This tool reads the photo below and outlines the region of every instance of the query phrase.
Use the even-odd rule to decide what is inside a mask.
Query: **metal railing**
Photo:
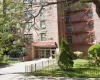
[[[49,59],[47,60],[38,62],[28,65],[25,66],[25,74],[26,76],[32,74],[32,73],[42,69],[46,67],[55,63],[56,62],[55,59]]]

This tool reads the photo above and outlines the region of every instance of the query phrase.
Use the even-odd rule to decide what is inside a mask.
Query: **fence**
[[[51,65],[45,68],[40,71],[37,71],[32,74],[35,76],[46,76],[59,77],[73,77],[86,78],[100,78],[100,67],[82,67],[76,68],[74,67],[68,70],[64,71],[59,68],[57,64],[52,64],[54,65]]]
[[[60,77],[79,77],[84,78],[82,77],[87,78],[100,78],[100,67],[95,66],[91,66],[90,64],[86,66],[87,65],[83,65],[79,66],[79,64],[77,68],[77,66],[75,66],[72,68],[68,70],[64,71],[59,68],[55,60],[50,59],[48,60],[39,62],[29,65],[28,64],[25,68],[25,74],[28,75],[30,74],[28,73],[32,73],[32,75],[37,76],[45,76]]]
[[[25,68],[25,74],[26,76],[32,73],[42,69],[46,67],[55,63],[55,59],[48,59],[48,60],[37,62],[30,65],[26,65]]]

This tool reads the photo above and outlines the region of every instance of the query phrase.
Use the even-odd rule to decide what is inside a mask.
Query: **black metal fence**
[[[84,67],[76,68],[74,67],[65,71],[61,70],[58,66],[57,64],[52,64],[54,65],[51,65],[42,69],[43,70],[39,70],[35,72],[33,72],[34,77],[35,76],[46,76],[59,77],[73,77],[86,78],[100,78],[100,67]]]
[[[25,67],[25,74],[28,75],[29,75],[30,72],[30,75],[39,76],[45,76],[60,77],[72,77],[87,78],[100,78],[100,67],[92,66],[84,66],[86,65],[78,67],[74,67],[65,71],[61,70],[58,66],[56,62],[57,61],[50,59],[52,60],[48,60],[40,62],[34,64],[28,65]]]
[[[29,65],[26,65],[25,68],[25,75],[29,75],[33,73],[34,72],[44,69],[48,66],[55,64],[55,60],[53,59],[48,59],[48,60],[37,62],[33,64]]]

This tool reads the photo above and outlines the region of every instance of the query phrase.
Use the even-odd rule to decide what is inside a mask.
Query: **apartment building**
[[[64,33],[60,33],[61,37],[60,35],[61,38],[60,39],[64,36],[67,41],[71,50],[71,51],[75,52],[73,51],[80,51],[84,53],[84,55],[88,55],[88,49],[91,45],[95,44],[100,43],[100,39],[99,34],[100,34],[99,29],[100,29],[99,24],[100,26],[99,22],[100,20],[95,10],[96,8],[94,4],[90,2],[91,3],[82,3],[78,4],[80,3],[72,4],[74,3],[68,4],[67,5],[67,9],[65,11],[64,17],[66,18],[62,19],[61,18],[59,19],[62,23],[58,25],[62,31]]]
[[[30,60],[36,58],[47,58],[54,57],[55,54],[58,49],[59,45],[58,42],[59,44],[58,33],[58,23],[57,10],[57,6],[56,4],[51,6],[43,7],[43,8],[39,15],[35,18],[35,21],[34,20],[34,18],[31,18],[31,16],[33,16],[37,15],[40,9],[40,8],[35,7],[35,3],[39,3],[43,4],[45,1],[46,0],[32,0],[35,2],[31,2],[30,0],[25,0],[24,3],[25,6],[28,7],[27,12],[26,10],[25,17],[27,22],[25,24],[25,28],[24,33],[25,38],[27,45],[26,43],[26,47],[27,51],[26,49],[27,56],[23,57],[26,59],[24,60]],[[57,0],[51,0],[54,2]],[[27,21],[27,19],[31,19],[29,20]],[[34,25],[34,22],[36,23]],[[29,28],[31,27],[31,29]],[[30,29],[30,32],[29,30]]]
[[[68,4],[64,3],[56,4],[44,7],[40,13],[38,17],[35,18],[35,20],[34,22],[34,18],[31,18],[31,16],[35,16],[38,13],[39,9],[34,10],[34,5],[31,4],[34,3],[41,2],[41,4],[45,2],[45,0],[32,0],[35,2],[33,2],[30,0],[24,0],[24,4],[27,8],[28,6],[26,13],[25,12],[25,17],[27,22],[25,24],[24,36],[26,41],[26,49],[27,56],[24,57],[25,60],[31,60],[37,58],[54,58],[56,53],[58,53],[60,48],[60,43],[62,38],[66,38],[65,39],[68,43],[70,47],[71,51],[80,51],[84,53],[84,55],[88,55],[88,48],[92,45],[96,43],[99,43],[100,39],[99,34],[99,19],[95,11],[95,5],[91,3],[79,4],[73,4],[75,3]],[[60,1],[62,0],[52,0],[53,2]],[[29,28],[32,27],[31,29]],[[35,24],[33,23],[35,22]],[[27,20],[28,19],[30,20]]]

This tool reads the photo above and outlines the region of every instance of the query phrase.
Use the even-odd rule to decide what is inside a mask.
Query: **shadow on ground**
[[[0,63],[0,68],[4,68],[10,66],[8,63]]]

